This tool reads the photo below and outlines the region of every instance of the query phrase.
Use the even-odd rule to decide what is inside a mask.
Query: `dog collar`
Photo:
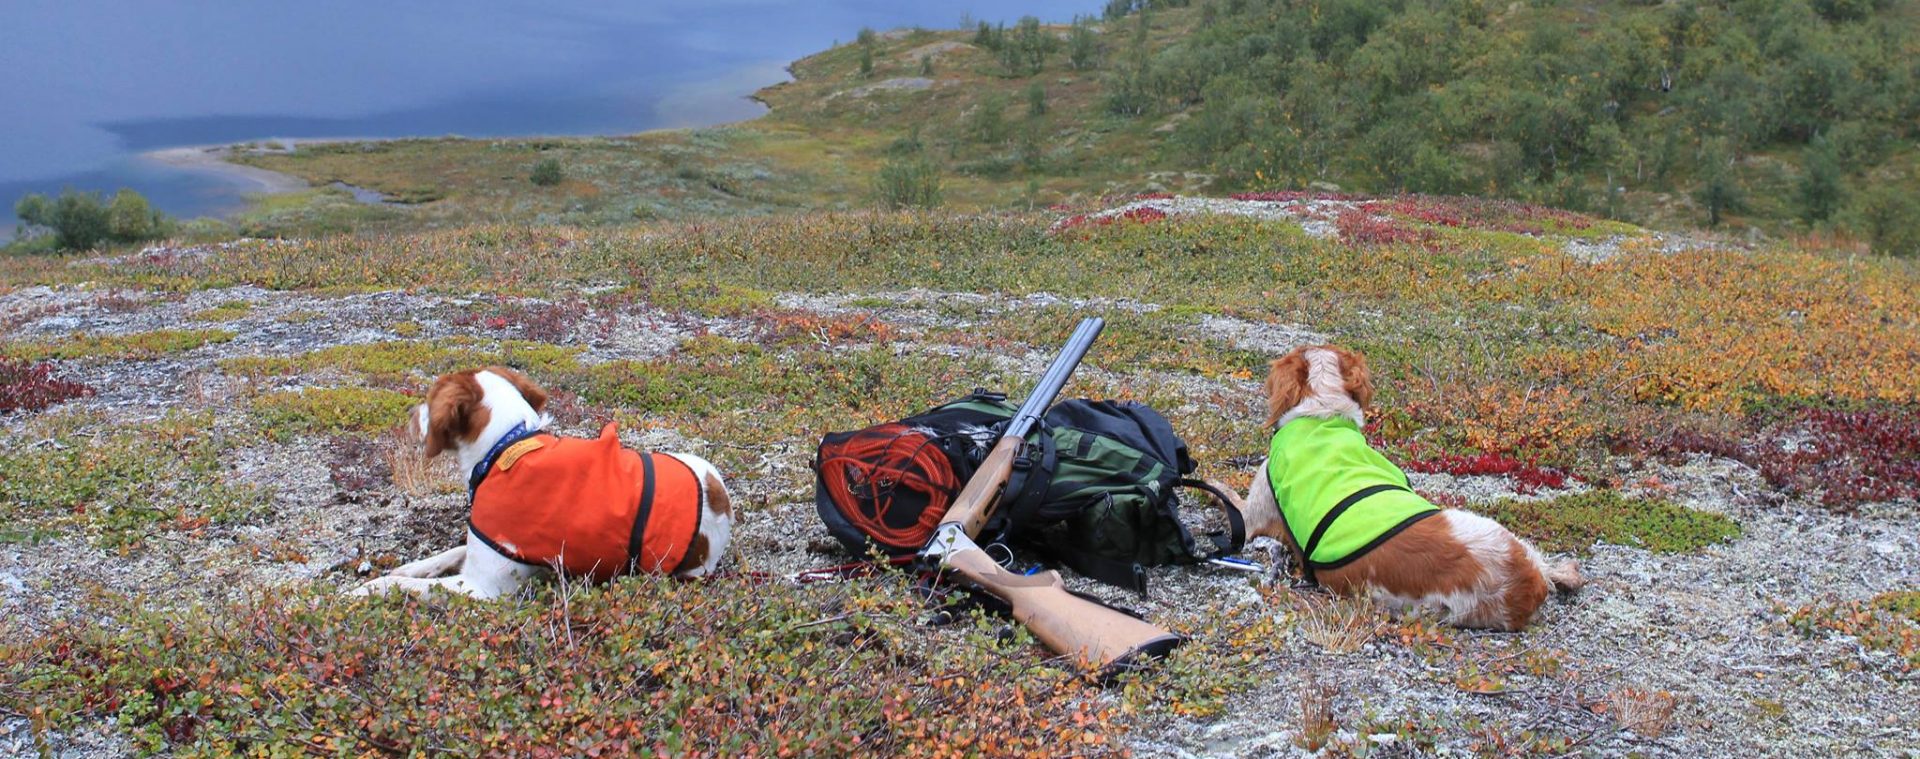
[[[470,474],[469,481],[470,500],[500,454],[512,445],[534,434],[523,421],[518,423],[497,441],[475,466]]]

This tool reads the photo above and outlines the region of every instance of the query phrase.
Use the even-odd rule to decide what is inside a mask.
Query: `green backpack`
[[[1239,551],[1245,540],[1242,519],[1225,495],[1187,476],[1196,468],[1185,445],[1162,415],[1137,402],[1073,400],[1056,403],[1029,439],[1026,459],[1017,463],[999,511],[982,532],[980,544],[997,542],[1034,546],[1082,575],[1145,593],[1147,566],[1200,562]],[[895,556],[920,550],[957,492],[974,472],[1017,409],[1000,394],[977,391],[972,395],[899,421],[824,437],[815,461],[817,510],[833,535],[856,554],[876,549]],[[1179,488],[1198,488],[1212,495],[1226,514],[1230,530],[1198,541],[1179,519]]]

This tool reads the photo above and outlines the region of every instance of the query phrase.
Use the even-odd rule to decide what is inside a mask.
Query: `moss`
[[[408,410],[419,401],[415,397],[387,390],[348,387],[279,392],[265,394],[254,399],[253,406],[259,424],[277,439],[286,440],[296,434],[337,432],[370,433],[392,428],[403,421]]]
[[[715,316],[738,316],[776,306],[772,294],[761,290],[715,281],[683,281],[668,286],[648,289],[644,294],[647,300],[657,307],[668,310],[683,310]]]
[[[289,357],[239,357],[224,359],[219,362],[221,369],[230,374],[249,376],[291,376],[329,370],[353,373],[392,383],[415,384],[443,373],[492,365],[504,365],[522,368],[536,375],[577,371],[579,349],[534,342],[509,340],[493,344],[468,338],[449,338],[435,341],[391,341],[336,346]]]
[[[1506,499],[1484,504],[1475,504],[1473,510],[1497,520],[1517,534],[1532,541],[1543,550],[1559,552],[1585,552],[1597,541],[1642,548],[1658,553],[1690,552],[1740,535],[1740,526],[1725,516],[1686,508],[1661,499],[1628,497],[1611,490],[1594,490],[1545,500]]]
[[[245,317],[253,310],[253,304],[245,301],[227,301],[191,314],[189,318],[195,321],[220,322],[230,321]]]
[[[41,361],[51,359],[118,359],[145,360],[188,351],[210,343],[226,342],[234,338],[235,332],[223,329],[166,329],[125,335],[108,335],[77,333],[58,341],[10,343],[0,347],[0,354],[28,361]]]
[[[11,451],[0,457],[0,526],[0,540],[23,540],[77,528],[102,546],[121,548],[138,546],[158,529],[196,529],[207,524],[237,522],[265,508],[264,492],[235,482],[220,456],[234,441],[231,435],[217,430],[208,416],[176,413],[160,421],[119,428],[107,434],[88,434],[70,420],[56,420],[49,428],[50,439],[59,445]]]

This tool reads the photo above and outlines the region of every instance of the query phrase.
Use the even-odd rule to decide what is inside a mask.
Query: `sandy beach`
[[[233,163],[227,160],[235,148],[230,145],[211,145],[168,148],[142,153],[141,157],[170,167],[218,175],[242,186],[244,192],[267,194],[276,194],[301,191],[311,187],[306,181],[298,177],[261,168]]]

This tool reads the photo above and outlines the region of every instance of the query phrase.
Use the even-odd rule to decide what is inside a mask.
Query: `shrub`
[[[1838,153],[1830,140],[1822,138],[1815,140],[1805,152],[1803,172],[1797,186],[1801,219],[1808,224],[1824,221],[1831,217],[1844,202],[1845,180]]]
[[[166,217],[152,207],[144,196],[130,189],[123,188],[114,195],[108,206],[108,237],[117,242],[136,242],[163,237],[168,226]]]
[[[1709,226],[1719,226],[1726,213],[1743,211],[1745,207],[1745,193],[1734,174],[1728,149],[1724,139],[1710,140],[1703,161],[1704,176],[1701,187],[1694,192],[1694,199],[1707,210]]]
[[[109,236],[110,217],[105,205],[97,193],[83,193],[69,188],[52,201],[36,194],[27,196],[16,204],[15,212],[24,226],[44,228],[54,234],[57,247],[68,250],[89,250],[107,240]]]
[[[1040,82],[1034,81],[1025,90],[1025,96],[1028,108],[1028,117],[1038,117],[1043,115],[1048,111],[1046,91]]]
[[[1093,18],[1076,16],[1070,30],[1066,45],[1068,64],[1072,69],[1079,71],[1091,69],[1097,66],[1101,52],[1098,36],[1093,29]]]
[[[69,188],[53,199],[37,193],[22,197],[15,205],[15,214],[29,231],[44,231],[53,234],[56,247],[67,250],[89,250],[105,242],[139,242],[164,235],[169,225],[167,218],[153,209],[143,196],[130,189],[120,189],[110,202],[104,201],[98,193],[79,191]]]
[[[1855,504],[1920,497],[1920,411],[1844,411],[1809,409],[1773,426],[1762,437],[1772,442],[1744,449],[1741,458],[1758,469],[1769,484],[1795,494],[1808,495],[1818,494],[1823,506],[1849,512]]]
[[[1585,551],[1597,541],[1638,547],[1661,554],[1692,551],[1739,535],[1739,526],[1726,516],[1679,506],[1661,499],[1627,497],[1613,490],[1593,490],[1546,500],[1505,499],[1473,505],[1473,510],[1501,522],[1515,533],[1532,541],[1543,550],[1557,552]]]
[[[1868,238],[1875,252],[1890,255],[1908,257],[1920,255],[1920,200],[1916,200],[1911,189],[1885,184],[1879,184],[1861,194],[1857,206],[1853,212],[1855,227]]]
[[[1111,752],[1119,708],[1064,672],[1042,667],[1022,631],[1003,642],[996,623],[964,622],[942,629],[914,624],[922,609],[904,578],[820,585],[798,590],[746,577],[689,582],[635,576],[601,587],[547,592],[528,602],[420,601],[407,597],[353,601],[311,590],[259,589],[241,601],[187,611],[131,609],[114,621],[76,623],[0,652],[0,679],[16,684],[0,695],[0,702],[61,729],[87,718],[118,721],[144,751],[189,755],[398,754],[441,752],[472,756],[1051,756],[1065,747],[1092,754]]]
[[[52,376],[51,366],[45,363],[36,364],[0,357],[0,413],[23,410],[36,411],[66,400],[94,395],[95,390],[85,384],[59,379]]]
[[[929,159],[923,156],[890,159],[881,167],[875,178],[875,193],[881,206],[888,209],[917,208],[927,209],[939,206],[941,202],[941,178],[939,168]]]
[[[219,457],[231,444],[206,416],[174,415],[161,421],[121,428],[109,435],[87,436],[66,432],[51,437],[60,445],[7,452],[0,456],[0,526],[29,530],[76,526],[106,547],[132,547],[141,544],[157,526],[195,530],[208,524],[238,521],[264,507],[265,497],[256,488],[236,483]]]
[[[1008,126],[1004,118],[1006,99],[1004,95],[994,94],[982,99],[966,117],[965,126],[969,139],[981,143],[997,143],[1005,141],[1008,135]]]
[[[1045,58],[1059,46],[1059,39],[1044,29],[1036,17],[1027,16],[1020,19],[1011,33],[1006,34],[1002,44],[995,48],[1005,73],[1009,77],[1027,76],[1039,73],[1044,67]]]
[[[1920,602],[1920,594],[1913,591],[1897,591],[1880,595],[1871,600],[1813,604],[1787,612],[1786,623],[1805,637],[1812,637],[1819,633],[1830,632],[1851,637],[1867,649],[1889,652],[1895,656],[1894,668],[1903,673],[1920,670],[1920,616],[1913,611]]]
[[[546,158],[537,162],[530,172],[529,179],[534,185],[546,187],[558,185],[565,179],[564,171],[557,158]]]

